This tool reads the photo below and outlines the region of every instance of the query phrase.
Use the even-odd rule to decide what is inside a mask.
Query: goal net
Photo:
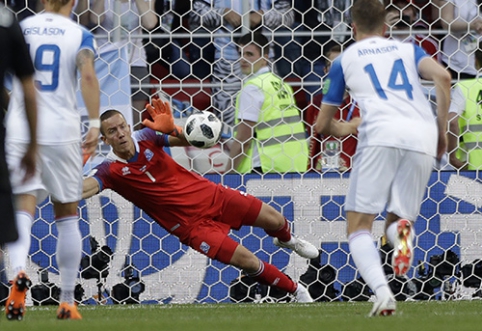
[[[343,208],[350,174],[345,168],[326,170],[322,158],[325,142],[310,131],[317,114],[328,50],[337,45],[343,50],[351,40],[350,17],[351,0],[305,1],[300,8],[287,0],[266,1],[232,0],[230,10],[239,14],[244,25],[249,23],[249,14],[262,8],[264,14],[262,31],[272,40],[271,60],[273,69],[293,87],[296,102],[310,138],[310,169],[304,174],[279,174],[251,175],[226,174],[228,139],[234,139],[228,124],[221,143],[209,149],[171,148],[170,153],[181,165],[213,181],[250,193],[276,208],[290,221],[293,233],[317,246],[321,252],[320,261],[307,261],[287,250],[276,247],[264,231],[249,226],[229,234],[263,260],[274,264],[293,279],[305,282],[318,301],[369,300],[371,294],[361,279],[350,257],[346,235],[346,222]],[[92,15],[95,1],[80,1],[73,19],[81,21],[94,32],[98,41],[105,37],[111,48],[101,46],[96,66],[102,89],[102,109],[116,108],[122,110],[131,125],[137,127],[144,115],[136,107],[137,101],[148,101],[161,96],[172,103],[176,124],[182,125],[189,114],[196,110],[209,110],[224,118],[223,111],[231,106],[242,83],[234,65],[226,69],[220,55],[220,41],[233,42],[246,28],[233,31],[221,17],[222,9],[210,7],[219,1],[157,1],[159,24],[152,28],[136,29],[148,15],[137,8],[134,1],[105,0],[105,11],[112,11],[114,26],[109,28],[92,23],[84,14]],[[138,208],[114,192],[107,190],[79,204],[80,226],[83,237],[83,265],[79,267],[80,301],[84,303],[200,303],[275,300],[282,298],[248,281],[239,270],[210,259],[183,245]],[[417,233],[414,263],[406,278],[394,278],[387,265],[387,276],[398,300],[431,300],[468,299],[482,296],[480,289],[482,277],[482,233],[480,210],[482,206],[482,185],[476,171],[457,171],[445,164],[433,170],[415,227]],[[51,287],[60,283],[55,256],[56,232],[51,201],[47,200],[38,205],[32,232],[32,243],[27,271],[36,285],[46,284]],[[440,10],[429,1],[419,0],[400,5],[400,1],[387,1],[387,7],[397,4],[401,14],[394,24],[402,24],[406,20],[405,7],[413,6],[416,22],[410,21],[406,29],[388,29],[390,37],[409,36],[432,51],[435,59],[441,62],[445,30],[440,23]],[[377,215],[372,236],[384,262],[390,254],[383,237],[384,215]],[[131,61],[136,52],[147,52],[147,75],[140,74]],[[99,143],[98,154],[84,168],[86,174],[101,161],[109,151],[108,146]],[[19,2],[14,7],[20,18],[38,10],[30,1]],[[6,284],[12,276],[7,265],[2,268],[2,282]],[[44,304],[56,296],[51,290],[50,296],[39,301],[30,297],[34,304]],[[433,99],[433,87],[427,83],[427,98]],[[228,70],[224,80],[218,77]],[[314,269],[315,277],[306,276]],[[228,51],[224,55],[230,62]]]

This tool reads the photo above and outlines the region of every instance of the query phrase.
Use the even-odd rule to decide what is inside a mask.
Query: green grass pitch
[[[263,330],[300,331],[311,330],[328,331],[333,330],[366,331],[428,331],[432,330],[443,331],[471,331],[482,330],[482,300],[466,301],[400,302],[396,316],[368,318],[368,313],[372,306],[372,303],[348,303],[344,302],[304,304],[200,304],[178,305],[136,305],[80,306],[83,317],[82,321],[62,321],[55,318],[56,307],[30,307],[23,321],[8,321],[4,315],[0,317],[0,331],[15,330],[75,331],[79,330],[86,331],[162,330],[175,331],[240,331]]]

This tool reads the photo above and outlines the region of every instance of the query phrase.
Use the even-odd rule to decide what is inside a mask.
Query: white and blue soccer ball
[[[184,134],[188,142],[193,146],[200,148],[208,148],[217,144],[221,138],[222,130],[222,123],[213,113],[206,111],[194,113],[188,117],[184,127]]]

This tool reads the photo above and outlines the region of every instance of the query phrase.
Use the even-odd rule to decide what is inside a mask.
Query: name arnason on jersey
[[[385,47],[369,48],[359,49],[358,52],[358,56],[362,56],[371,55],[381,54],[391,52],[399,49],[398,48],[396,45],[392,45],[390,46]]]
[[[54,27],[45,28],[43,27],[29,27],[31,28],[26,28],[24,31],[24,35],[46,35],[48,36],[65,35],[65,29],[62,29]]]

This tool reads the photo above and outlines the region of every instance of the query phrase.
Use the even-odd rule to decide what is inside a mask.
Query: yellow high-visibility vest
[[[265,97],[257,123],[254,127],[255,135],[248,150],[244,152],[246,156],[236,170],[241,173],[248,173],[252,171],[252,162],[253,144],[257,145],[263,173],[277,173],[296,172],[301,173],[306,171],[308,166],[308,144],[304,125],[301,119],[299,111],[296,106],[292,88],[271,72],[267,72],[256,76],[246,81],[243,88],[249,85],[255,85],[263,91]],[[239,99],[239,94],[236,101],[236,123],[238,123]]]
[[[457,84],[460,88],[466,100],[464,112],[459,117],[459,123],[460,133],[463,138],[463,151],[466,155],[469,170],[478,170],[482,168],[482,80],[478,78],[461,81]]]

